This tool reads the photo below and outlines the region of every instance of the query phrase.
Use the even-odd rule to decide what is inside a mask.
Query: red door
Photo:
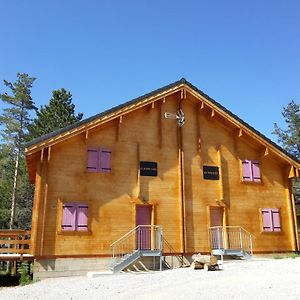
[[[140,226],[137,231],[136,242],[137,249],[144,250],[150,250],[151,248],[151,222],[152,206],[146,205],[137,205],[136,208],[136,226],[141,225],[149,225],[147,226]]]
[[[222,225],[223,227],[223,208],[219,207],[210,207],[210,226],[212,227],[216,227],[211,229],[211,240],[213,249],[220,249],[224,248],[223,230]]]

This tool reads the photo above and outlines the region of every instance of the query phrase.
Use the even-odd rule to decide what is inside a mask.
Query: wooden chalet
[[[299,250],[295,207],[290,180],[300,174],[300,163],[273,142],[184,79],[182,79],[157,90],[67,127],[29,142],[26,146],[26,157],[30,181],[35,184],[35,189],[31,236],[31,253],[34,257],[36,277],[62,276],[82,273],[88,270],[98,270],[107,268],[112,255],[114,259],[112,267],[114,271],[122,270],[142,256],[179,256],[188,257],[197,252],[245,256],[256,253],[293,252]]]

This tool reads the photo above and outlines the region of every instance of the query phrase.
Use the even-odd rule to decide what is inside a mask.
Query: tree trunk
[[[9,228],[12,229],[14,224],[15,219],[16,203],[17,182],[17,181],[19,165],[20,149],[17,149],[17,151],[15,165],[14,179],[13,186],[12,198],[11,209],[11,213],[9,225]]]

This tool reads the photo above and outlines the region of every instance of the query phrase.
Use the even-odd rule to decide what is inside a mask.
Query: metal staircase
[[[243,228],[239,226],[216,226],[209,228],[210,234],[210,239],[211,245],[212,255],[217,255],[221,256],[222,262],[224,256],[228,256],[237,257],[244,259],[250,259],[253,254],[253,250],[252,235],[247,231]]]
[[[161,226],[151,225],[139,225],[127,233],[111,245],[112,257],[112,262],[110,268],[115,273],[121,271],[142,257],[147,257],[151,256],[160,258],[160,270],[162,267],[162,260],[161,260],[163,245],[163,234]]]

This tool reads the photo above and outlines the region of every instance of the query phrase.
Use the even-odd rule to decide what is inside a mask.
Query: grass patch
[[[285,257],[278,255],[276,255],[275,254],[274,259],[283,259]]]

